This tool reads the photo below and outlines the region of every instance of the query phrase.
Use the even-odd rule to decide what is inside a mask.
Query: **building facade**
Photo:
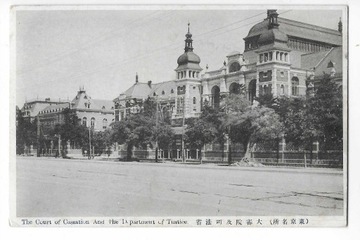
[[[252,101],[260,95],[270,93],[274,96],[298,96],[305,95],[307,87],[313,87],[314,83],[326,73],[340,83],[342,82],[342,24],[340,20],[337,30],[330,29],[279,17],[277,10],[268,10],[265,19],[251,27],[248,34],[244,39],[245,48],[244,52],[234,51],[226,56],[227,60],[220,69],[210,71],[207,66],[203,73],[200,65],[201,59],[194,51],[192,36],[189,25],[186,35],[184,52],[177,60],[178,66],[175,70],[176,74],[176,79],[161,83],[153,84],[140,83],[137,77],[134,85],[115,99],[115,121],[121,120],[128,114],[134,113],[140,110],[142,101],[148,97],[161,99],[162,104],[169,106],[174,124],[178,125],[180,119],[200,116],[202,104],[208,104],[215,107],[219,107],[222,96],[231,93],[239,93],[244,90],[247,98]]]

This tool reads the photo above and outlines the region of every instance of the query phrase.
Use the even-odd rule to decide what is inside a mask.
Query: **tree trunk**
[[[127,147],[127,160],[131,160],[132,158],[132,152],[133,146],[130,144],[128,144]]]
[[[242,160],[248,162],[249,162],[253,161],[252,154],[251,154],[254,149],[253,150],[254,146],[254,143],[252,143],[249,141],[246,146],[246,151],[244,156]]]

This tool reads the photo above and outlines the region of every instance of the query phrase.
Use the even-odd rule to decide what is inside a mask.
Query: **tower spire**
[[[188,22],[188,31],[186,35],[184,36],[186,37],[185,42],[185,52],[191,52],[193,51],[192,42],[193,41],[191,37],[192,37],[192,34],[190,32],[190,22]]]
[[[341,34],[342,32],[342,27],[343,29],[341,18],[341,16],[338,23],[338,30]]]

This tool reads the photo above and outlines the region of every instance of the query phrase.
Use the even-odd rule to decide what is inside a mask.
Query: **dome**
[[[178,58],[177,62],[179,65],[183,65],[189,63],[195,63],[199,64],[200,62],[201,61],[199,56],[194,53],[190,51],[184,53]]]
[[[245,39],[248,38],[258,35],[264,32],[268,31],[268,22],[269,21],[265,20],[261,22],[256,24],[250,29],[248,34],[245,38]]]
[[[271,43],[278,42],[282,42],[286,43],[288,40],[288,36],[277,29],[269,29],[271,30],[264,31],[260,36],[258,40],[258,44],[261,45],[265,45]]]

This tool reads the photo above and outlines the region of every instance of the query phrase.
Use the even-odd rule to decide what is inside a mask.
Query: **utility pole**
[[[182,127],[182,155],[183,163],[187,162],[186,161],[185,154],[185,147],[184,138],[185,128],[184,130],[185,124],[185,97],[184,95],[183,102],[183,107],[182,105],[183,111]]]
[[[37,120],[37,157],[40,157],[40,122],[38,114],[36,118]]]
[[[91,127],[89,127],[89,150],[88,159],[91,159]]]
[[[61,156],[61,136],[62,135],[58,134],[58,151],[59,155],[58,153],[59,159]]]
[[[158,112],[159,109],[158,100],[156,96],[155,100],[156,98],[155,102],[156,100],[156,135],[155,150],[155,161],[158,162],[158,119],[159,121],[158,117],[159,119]]]

